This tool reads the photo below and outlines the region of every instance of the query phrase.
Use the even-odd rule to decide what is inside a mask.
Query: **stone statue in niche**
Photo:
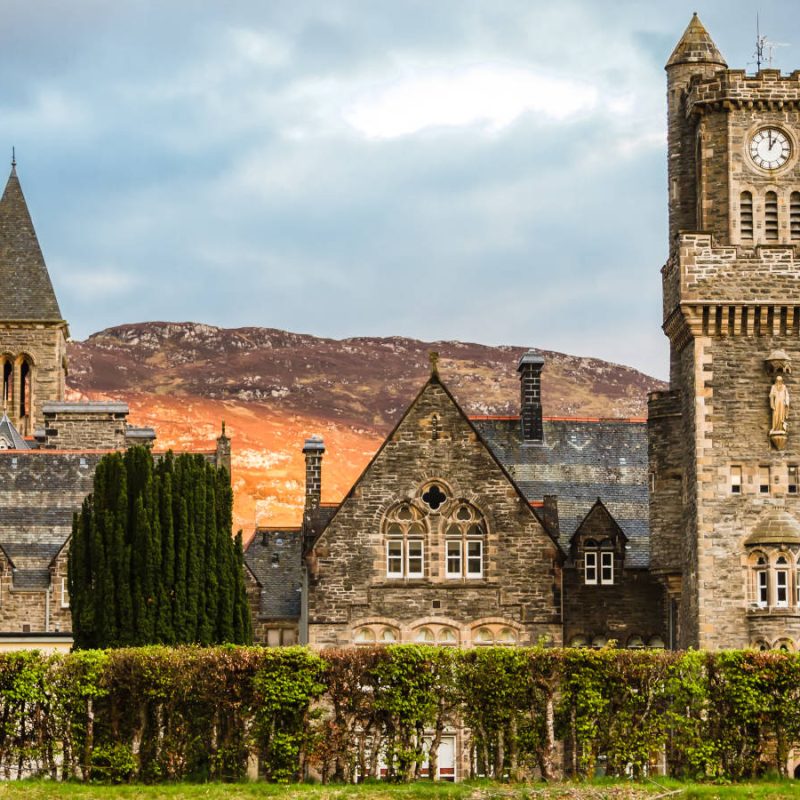
[[[788,431],[787,418],[790,406],[790,397],[788,388],[785,383],[782,375],[778,374],[771,388],[769,398],[772,411],[772,421],[769,435],[774,446],[780,450],[784,449]]]

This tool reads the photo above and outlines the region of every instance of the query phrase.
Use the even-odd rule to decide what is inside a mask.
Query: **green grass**
[[[719,786],[715,785],[686,784],[659,778],[641,783],[606,780],[586,783],[532,784],[509,785],[480,782],[466,782],[458,784],[431,784],[424,782],[407,785],[389,785],[381,784],[354,786],[271,785],[262,783],[240,784],[182,784],[163,786],[110,786],[56,783],[44,781],[19,781],[0,784],[0,798],[11,800],[107,799],[144,800],[248,800],[255,798],[279,798],[287,800],[637,800],[655,800],[659,798],[721,800],[732,798],[800,798],[800,781],[770,782]]]

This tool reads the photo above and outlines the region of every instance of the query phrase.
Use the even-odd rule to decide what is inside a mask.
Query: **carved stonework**
[[[791,373],[791,358],[782,350],[773,350],[765,360],[765,365],[768,375],[773,376],[787,374]]]
[[[778,374],[771,388],[769,396],[772,413],[771,425],[769,434],[771,442],[776,449],[783,450],[786,444],[788,427],[787,419],[790,407],[790,396],[788,388],[785,384],[782,374]]]

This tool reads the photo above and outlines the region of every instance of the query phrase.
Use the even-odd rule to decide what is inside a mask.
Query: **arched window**
[[[644,649],[644,642],[641,636],[634,635],[629,638],[627,645],[627,649]]]
[[[445,524],[445,574],[447,579],[478,579],[484,577],[484,553],[485,523],[481,514],[472,506],[462,502],[455,509]]]
[[[786,652],[790,652],[794,649],[792,641],[789,639],[783,638],[775,641],[774,649]]]
[[[0,359],[2,363],[2,387],[0,390],[0,404],[4,410],[10,410],[12,405],[13,391],[13,362],[9,357]]]
[[[800,240],[800,192],[792,192],[790,196],[790,236],[793,241]]]
[[[768,191],[765,195],[765,217],[764,221],[765,239],[768,241],[778,241],[778,207],[777,194],[773,191]]]
[[[494,645],[494,637],[492,631],[486,627],[481,627],[476,630],[473,636],[473,640],[476,645],[485,646]]]
[[[580,634],[572,637],[570,641],[569,646],[575,648],[585,648],[589,646],[589,643],[586,636]]]
[[[408,503],[403,503],[391,510],[386,518],[384,530],[386,553],[386,578],[422,578],[424,574],[424,548],[425,528],[422,515],[415,507]]]
[[[509,646],[517,644],[517,635],[511,628],[507,627],[501,629],[497,637],[497,644],[502,645]]]
[[[445,627],[440,630],[438,637],[438,643],[441,645],[453,646],[458,644],[458,636],[455,630],[449,627]]]
[[[19,378],[19,399],[18,414],[21,421],[31,415],[31,390],[32,366],[30,361],[27,357],[23,357],[20,363]],[[28,433],[28,426],[24,425],[25,433]]]
[[[652,649],[665,649],[665,642],[661,637],[655,636],[649,639],[648,643],[648,647]]]
[[[602,635],[598,635],[593,638],[592,643],[592,647],[595,649],[600,649],[606,646],[608,642],[607,636]]]
[[[787,559],[784,555],[780,555],[775,562],[775,603],[776,607],[788,607],[789,603],[789,563]]]
[[[758,607],[767,607],[769,603],[769,586],[768,577],[769,567],[767,558],[762,552],[755,552],[750,556],[751,578],[751,587],[750,591],[752,604]]]
[[[424,627],[418,630],[415,637],[415,641],[419,643],[433,644],[435,642],[435,638],[433,633],[430,628]]]
[[[752,193],[748,191],[743,191],[740,196],[740,235],[742,240],[753,240],[753,210]]]
[[[354,640],[356,644],[365,645],[376,644],[376,636],[374,631],[371,628],[365,627],[358,629],[355,633]]]
[[[398,637],[397,632],[393,629],[388,627],[381,630],[380,641],[385,644],[389,644],[398,641]]]

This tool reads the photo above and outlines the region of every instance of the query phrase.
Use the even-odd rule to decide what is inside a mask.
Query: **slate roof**
[[[523,441],[519,418],[472,418],[472,423],[510,474],[530,502],[541,502],[545,495],[557,495],[560,529],[559,544],[568,553],[570,539],[598,499],[605,505],[627,537],[626,566],[647,568],[650,558],[649,536],[647,427],[645,422],[618,420],[544,420],[544,442],[528,443]]]
[[[29,446],[22,437],[17,430],[6,414],[4,413],[0,421],[0,437],[10,444],[10,449],[19,450],[29,450]]]
[[[298,619],[300,615],[302,579],[302,534],[299,528],[257,528],[254,536],[244,553],[245,562],[257,579],[261,588],[260,603],[260,617],[272,619]]]
[[[722,67],[727,67],[727,64],[704,26],[695,12],[683,35],[674,49],[666,65],[667,67],[687,63],[707,63],[716,64]]]
[[[83,499],[92,491],[93,477],[96,465],[102,454],[96,453],[50,453],[33,450],[18,452],[0,450],[0,546],[17,570],[13,574],[14,587],[32,590],[49,585],[49,566],[71,534],[73,513],[80,509]]]
[[[29,320],[59,322],[63,320],[15,168],[13,167],[0,203],[0,320]]]

